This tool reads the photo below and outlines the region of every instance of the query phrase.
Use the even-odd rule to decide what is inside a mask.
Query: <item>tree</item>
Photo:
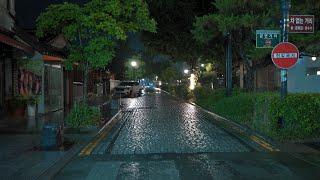
[[[270,0],[263,1],[257,0],[216,0],[214,4],[214,12],[208,14],[197,18],[194,24],[194,28],[192,31],[196,40],[203,43],[213,43],[216,51],[221,52],[225,45],[224,37],[229,33],[232,38],[233,55],[235,60],[243,61],[246,66],[248,76],[246,82],[249,89],[253,89],[253,73],[255,61],[264,60],[271,50],[269,49],[255,49],[255,30],[263,28],[264,29],[278,29],[278,25],[277,20],[280,15],[278,14],[279,5],[274,3],[274,1]],[[215,53],[214,59],[225,59],[216,53]]]
[[[150,7],[150,11],[152,15],[157,20],[158,26],[157,34],[145,33],[143,34],[143,38],[146,48],[156,54],[161,54],[170,56],[172,60],[188,62],[189,65],[195,67],[198,58],[204,55],[204,50],[203,44],[198,43],[194,40],[191,32],[192,24],[196,16],[204,14],[208,12],[208,5],[210,4],[210,0],[179,0],[147,0]]]
[[[289,41],[292,42],[297,45],[300,51],[305,52],[312,55],[320,55],[320,45],[319,41],[320,37],[320,21],[318,20],[320,16],[320,1],[316,0],[307,0],[305,1],[291,0],[292,5],[291,6],[290,14],[304,15],[305,14],[309,15],[310,14],[315,16],[315,28],[314,26],[315,32],[312,34],[290,34],[289,37]]]
[[[104,67],[114,58],[118,41],[125,41],[129,32],[133,33],[143,31],[155,32],[156,22],[150,17],[147,3],[143,0],[120,1],[116,0],[92,0],[82,6],[76,5],[78,4],[67,3],[51,5],[37,18],[37,34],[40,38],[54,36],[63,33],[70,44],[68,47],[69,52],[66,63],[66,65],[70,70],[75,62],[79,63],[84,70],[84,101],[87,101],[87,91],[88,75],[90,70],[93,69]]]
[[[176,83],[177,80],[181,80],[182,79],[182,75],[181,72],[180,72],[175,68],[171,66],[169,67],[168,67],[163,71],[162,72],[160,76],[160,79],[165,82],[170,83]]]

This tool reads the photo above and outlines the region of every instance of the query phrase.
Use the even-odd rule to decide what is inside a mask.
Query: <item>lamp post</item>
[[[232,63],[232,44],[231,33],[227,33],[227,38],[226,55],[226,94],[227,96],[231,96],[232,90],[232,68],[233,70]]]

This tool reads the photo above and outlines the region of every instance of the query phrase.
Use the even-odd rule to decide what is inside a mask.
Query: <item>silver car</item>
[[[132,81],[122,81],[115,89],[115,94],[117,95],[121,95],[121,97],[136,97],[140,95],[142,90],[142,86],[138,83],[140,82]]]

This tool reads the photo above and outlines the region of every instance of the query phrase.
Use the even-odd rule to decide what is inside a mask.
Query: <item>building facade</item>
[[[288,92],[293,93],[319,93],[320,91],[320,62],[319,58],[313,59],[309,56],[302,56],[294,67],[288,70]]]

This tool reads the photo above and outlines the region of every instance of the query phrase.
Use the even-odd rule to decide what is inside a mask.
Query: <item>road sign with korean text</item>
[[[297,47],[293,44],[288,42],[284,42],[279,44],[272,50],[271,57],[273,62],[278,68],[283,69],[287,69],[291,68],[297,63],[299,56],[299,51]]]
[[[292,33],[314,33],[314,15],[290,15],[289,18],[289,32]]]
[[[280,43],[281,39],[280,32],[280,30],[256,30],[256,48],[272,48],[276,46],[276,45]]]

